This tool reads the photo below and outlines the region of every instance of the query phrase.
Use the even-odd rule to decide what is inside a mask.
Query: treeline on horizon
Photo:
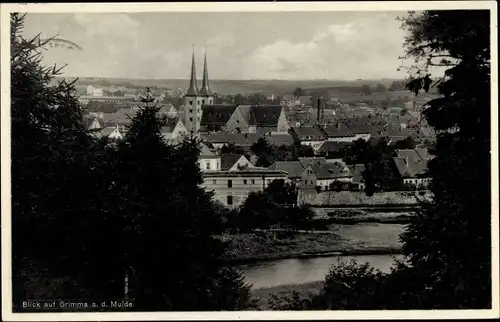
[[[211,79],[210,82],[211,89],[220,95],[233,95],[240,94],[244,95],[255,94],[270,94],[281,95],[293,94],[294,89],[299,88],[303,88],[306,94],[304,95],[310,95],[311,92],[329,90],[333,92],[362,92],[366,86],[370,86],[374,92],[381,92],[376,88],[382,86],[387,90],[402,91],[410,93],[405,87],[405,79],[389,79],[367,80],[353,81],[331,80],[229,80]],[[147,86],[151,86],[165,90],[176,90],[179,88],[184,89],[189,86],[189,79],[133,79],[115,78],[87,77],[75,78],[71,77],[71,79],[77,79],[76,86],[86,86],[90,85],[104,87],[114,86],[117,87],[124,87],[133,90],[140,90]],[[65,77],[58,77],[57,80],[61,80]]]

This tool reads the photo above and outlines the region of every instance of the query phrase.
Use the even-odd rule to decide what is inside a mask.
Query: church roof
[[[208,75],[207,62],[206,52],[205,51],[204,63],[203,78],[202,82],[202,86],[199,92],[200,95],[204,96],[208,96],[212,95],[212,91],[210,90],[209,83]]]
[[[193,50],[192,58],[192,62],[190,80],[190,84],[189,88],[186,93],[186,96],[195,96],[198,94],[198,90],[196,76],[195,61],[194,52]]]

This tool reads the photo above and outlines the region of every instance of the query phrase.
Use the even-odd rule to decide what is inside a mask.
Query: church
[[[207,56],[205,51],[204,61],[203,76],[201,88],[198,88],[195,63],[195,57],[193,51],[189,87],[184,97],[184,125],[188,134],[195,136],[217,132],[248,133],[258,133],[262,134],[281,133],[287,133],[290,128],[282,105],[261,105],[257,106],[253,105],[218,105],[214,104],[214,96],[209,84],[209,80],[207,64]]]
[[[206,51],[205,53],[202,86],[198,89],[196,74],[195,60],[194,51],[192,57],[192,62],[190,80],[190,84],[184,98],[184,125],[188,133],[195,135],[199,135],[201,119],[204,105],[214,105],[214,99],[213,94],[209,86]]]

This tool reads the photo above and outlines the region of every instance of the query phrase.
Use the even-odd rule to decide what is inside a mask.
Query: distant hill
[[[375,86],[378,84],[382,84],[388,88],[394,79],[366,80],[347,81],[333,80],[219,80],[215,79],[210,81],[210,85],[213,91],[220,94],[228,95],[234,95],[238,94],[247,95],[255,93],[282,95],[288,94],[292,94],[295,88],[299,87],[308,90],[342,87],[359,87],[363,85]],[[115,78],[97,78],[83,77],[78,79],[77,84],[80,88],[87,85],[104,86],[122,86],[132,90],[137,89],[142,89],[146,86],[156,86],[159,88],[170,89],[187,88],[189,84],[188,79],[137,79]]]

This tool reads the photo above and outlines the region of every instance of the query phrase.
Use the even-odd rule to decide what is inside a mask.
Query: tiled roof
[[[234,171],[221,171],[207,172],[203,173],[203,177],[217,178],[218,177],[245,177],[262,178],[262,176],[271,177],[281,177],[286,178],[287,175],[286,172],[278,170],[272,170],[265,168],[248,168],[244,170]]]
[[[287,172],[289,177],[298,177],[304,168],[300,162],[298,161],[277,161],[270,166],[269,169],[277,170],[281,170]]]
[[[352,132],[352,131],[345,123],[341,122],[338,122],[332,126],[327,126],[323,127],[323,129],[327,135],[327,136],[332,138],[337,137],[351,137],[356,135]]]
[[[242,156],[242,154],[234,154],[226,153],[221,156],[221,171],[228,171]]]
[[[292,135],[287,133],[282,133],[284,134],[271,134],[271,135],[267,137],[269,143],[272,144],[279,146],[286,145],[292,145],[296,142],[295,141]]]
[[[321,131],[321,129],[316,126],[302,126],[298,127],[292,127],[292,129],[297,136],[301,141],[321,141],[326,139],[326,138],[325,134]]]
[[[262,135],[255,133],[240,133],[218,132],[220,133],[202,134],[201,137],[204,141],[212,143],[233,143],[236,145],[244,146],[246,145],[250,146],[258,140]]]
[[[311,166],[316,175],[317,179],[321,180],[322,179],[331,179],[348,177],[352,175],[347,166],[341,162],[337,162],[329,163],[331,162],[326,162],[320,165],[316,164],[312,164]]]
[[[318,152],[323,153],[335,152],[339,152],[350,144],[349,142],[342,142],[328,141],[324,141],[321,145],[318,150]]]
[[[298,158],[299,162],[304,166],[302,167],[308,167],[306,166],[311,165],[315,164],[320,165],[326,163],[326,158],[322,157],[304,157],[302,158]]]
[[[205,144],[201,143],[200,156],[204,156],[202,157],[209,156],[216,156],[216,154]]]
[[[427,163],[431,158],[428,153],[427,149],[413,149],[409,150],[397,150],[397,157],[394,157],[393,159],[399,172],[402,177],[411,178],[418,177],[426,174],[427,167]]]
[[[203,105],[203,111],[202,116],[200,124],[203,126],[210,125],[218,125],[222,126],[226,124],[231,117],[237,107],[234,105]]]
[[[162,127],[162,133],[169,133],[173,132],[179,120],[178,118],[167,118],[166,123],[164,127]]]
[[[263,126],[273,126],[271,127],[277,126],[279,118],[281,113],[282,107],[279,105],[269,105],[267,106],[261,105],[257,106],[251,106],[249,110],[249,116],[248,120],[250,125]]]

